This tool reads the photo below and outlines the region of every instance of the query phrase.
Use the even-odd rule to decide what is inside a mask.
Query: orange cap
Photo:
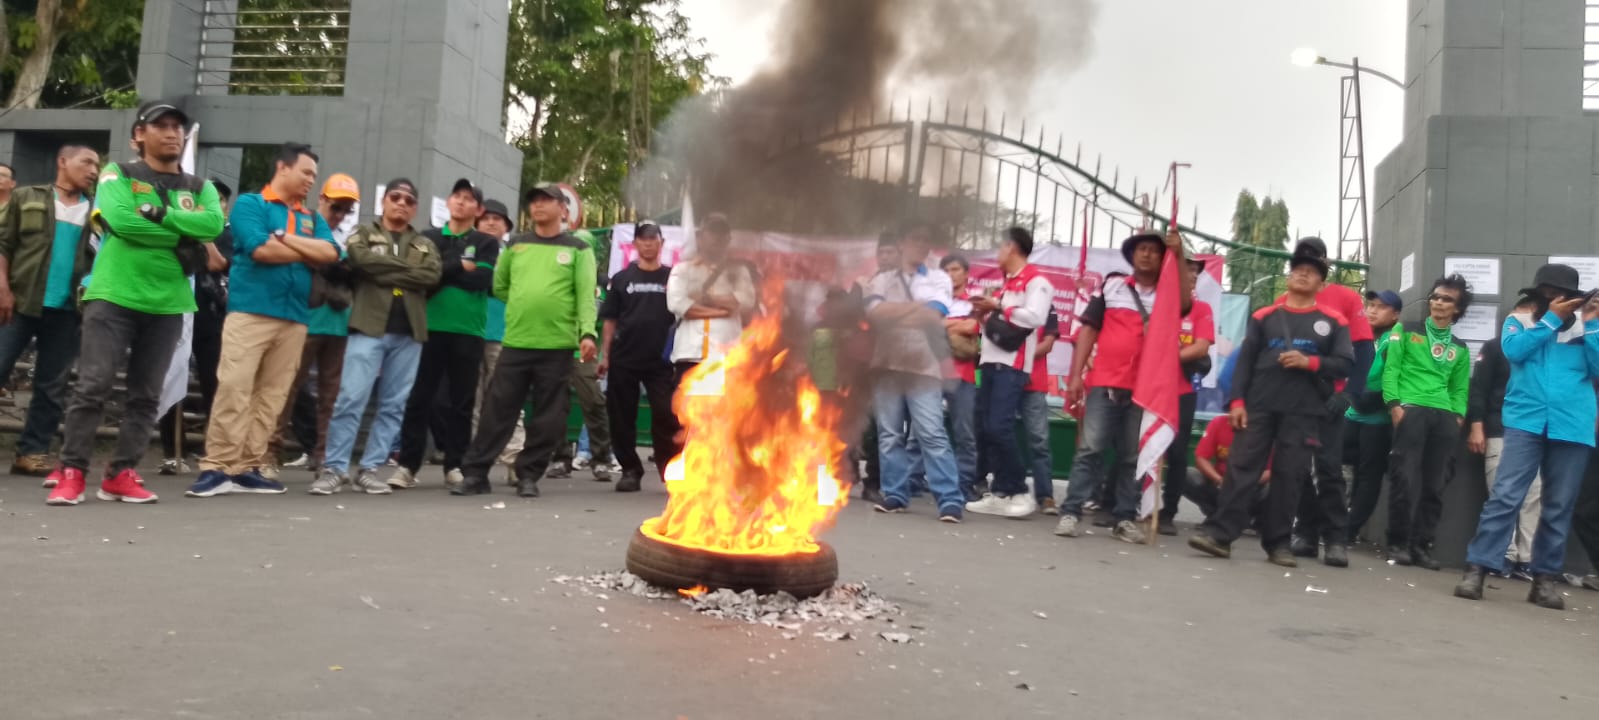
[[[332,199],[360,200],[359,188],[357,183],[351,176],[341,173],[330,176],[324,185],[321,194],[325,197]]]

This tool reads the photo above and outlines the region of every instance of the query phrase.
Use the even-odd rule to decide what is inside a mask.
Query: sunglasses
[[[1449,304],[1453,304],[1457,302],[1457,298],[1451,296],[1438,293],[1434,293],[1428,296],[1429,301]]]
[[[415,206],[418,200],[412,195],[400,192],[392,192],[387,195],[387,198],[390,202],[407,206]]]
[[[353,203],[337,203],[330,206],[330,212],[337,214],[348,214],[353,211],[354,207]]]

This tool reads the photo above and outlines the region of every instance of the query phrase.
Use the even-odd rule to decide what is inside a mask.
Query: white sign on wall
[[[1585,256],[1550,256],[1547,261],[1552,264],[1563,264],[1574,268],[1579,272],[1581,285],[1581,289],[1588,289],[1599,288],[1599,257]]]
[[[1445,258],[1444,275],[1460,274],[1469,284],[1474,295],[1499,295],[1501,263],[1499,258],[1449,256]]]
[[[1413,253],[1403,258],[1401,262],[1399,292],[1405,292],[1415,285],[1415,254]]]
[[[1460,339],[1468,341],[1488,341],[1494,339],[1498,333],[1498,304],[1474,304],[1469,308],[1462,318],[1457,321],[1453,327],[1453,334]]]

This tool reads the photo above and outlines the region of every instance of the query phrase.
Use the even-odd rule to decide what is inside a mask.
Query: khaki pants
[[[1511,563],[1530,563],[1532,559],[1532,544],[1539,522],[1541,510],[1541,473],[1532,482],[1518,514],[1513,540],[1506,553],[1506,560]],[[1488,438],[1485,456],[1485,475],[1487,487],[1491,493],[1496,478],[1504,443],[1503,438]]]
[[[221,356],[217,371],[218,387],[207,429],[206,442],[207,456],[200,461],[200,470],[219,470],[230,475],[239,474],[268,463],[268,444],[277,427],[279,415],[288,399],[298,370],[307,333],[307,325],[246,313],[230,313],[224,321]]]
[[[472,424],[473,437],[478,431],[480,415],[493,373],[502,349],[501,342],[485,342],[476,400],[473,411]],[[513,465],[525,442],[524,422],[517,422],[511,438],[499,457],[499,463],[509,466]]]

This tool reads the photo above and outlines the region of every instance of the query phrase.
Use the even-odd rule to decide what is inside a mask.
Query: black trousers
[[[420,470],[426,453],[430,418],[436,412],[442,416],[444,434],[440,444],[446,470],[460,468],[471,440],[472,417],[485,342],[481,337],[447,332],[430,332],[421,352],[415,384],[407,402],[400,435],[399,465],[414,473]],[[448,401],[435,412],[435,389],[442,387]]]
[[[1454,455],[1458,445],[1461,425],[1455,413],[1435,408],[1406,406],[1402,421],[1394,428],[1387,542],[1390,546],[1427,548],[1431,546],[1442,511],[1442,493],[1452,476]]]
[[[1599,573],[1599,449],[1591,454],[1584,478],[1584,482],[1576,502],[1572,518],[1572,531],[1587,553],[1590,565]]]
[[[541,479],[558,445],[565,440],[565,421],[569,406],[569,378],[574,361],[572,350],[535,350],[504,347],[496,364],[479,416],[478,430],[467,451],[461,468],[468,479],[486,479],[489,471],[510,440],[516,424],[523,416],[524,401],[531,403],[531,414],[525,419],[526,441],[515,462],[514,472],[517,479]],[[471,428],[469,416],[465,427]]]
[[[1185,496],[1190,446],[1198,398],[1196,392],[1179,396],[1179,415],[1176,435],[1166,455],[1162,492],[1162,504],[1159,517],[1161,525],[1170,525],[1178,512],[1180,500]]]
[[[650,406],[652,446],[657,470],[663,474],[666,465],[681,452],[674,443],[678,428],[672,402],[675,390],[675,375],[673,366],[660,361],[648,368],[610,367],[606,397],[612,453],[624,472],[643,473],[643,465],[637,453],[637,421],[641,386]]]
[[[1220,543],[1230,544],[1250,526],[1252,511],[1256,511],[1261,543],[1269,552],[1290,540],[1300,490],[1311,483],[1311,463],[1318,444],[1319,417],[1294,414],[1256,412],[1249,414],[1248,427],[1237,432],[1216,510],[1203,524],[1204,531]],[[1260,480],[1269,463],[1273,475],[1264,501],[1258,502]]]
[[[125,383],[127,394],[116,446],[108,471],[108,477],[138,464],[148,449],[152,434],[156,433],[158,405],[165,376],[183,330],[182,315],[154,315],[131,310],[103,300],[93,300],[84,305],[78,380],[70,399],[65,420],[61,458],[63,466],[87,472],[91,461],[96,430],[103,418],[105,405],[111,397],[117,370],[126,357]]]
[[[1345,430],[1346,441],[1344,457],[1346,464],[1353,466],[1353,481],[1351,485],[1347,541],[1353,544],[1379,502],[1384,477],[1388,471],[1393,438],[1392,425],[1349,422]]]
[[[1323,540],[1333,543],[1345,543],[1347,538],[1348,510],[1345,480],[1343,474],[1343,434],[1345,419],[1342,414],[1320,418],[1315,429],[1318,445],[1314,454],[1314,478],[1307,476],[1297,506],[1295,535],[1313,542]]]

